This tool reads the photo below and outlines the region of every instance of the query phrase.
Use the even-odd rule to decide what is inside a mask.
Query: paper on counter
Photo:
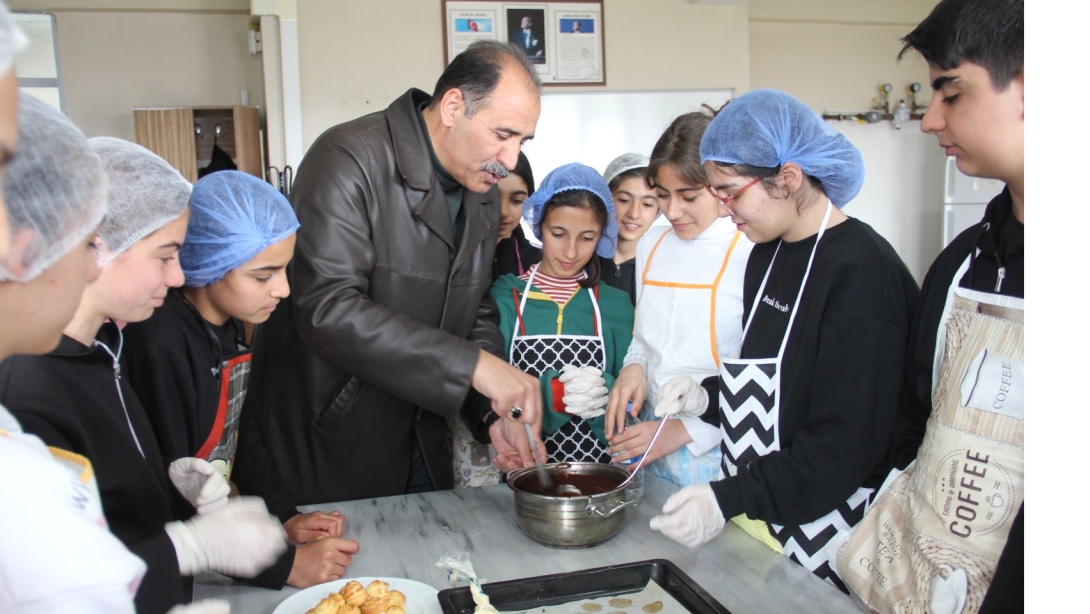
[[[515,612],[522,614],[676,614],[689,612],[685,607],[653,580],[642,591],[620,595],[574,601],[552,606],[541,606],[526,610],[500,610],[504,612]]]

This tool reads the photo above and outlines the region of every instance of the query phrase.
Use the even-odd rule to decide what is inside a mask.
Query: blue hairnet
[[[861,154],[845,137],[837,132],[803,103],[783,92],[765,89],[749,92],[730,102],[712,121],[703,136],[700,146],[701,163],[712,161],[730,164],[742,164],[766,168],[775,168],[789,162],[797,164],[805,174],[821,181],[824,192],[835,206],[842,207],[852,200],[861,189],[864,178],[864,166]]]
[[[191,213],[185,242],[179,253],[180,264],[185,275],[185,285],[191,287],[202,287],[221,279],[228,273],[252,259],[268,247],[286,239],[301,226],[291,206],[282,194],[266,182],[248,174],[236,171],[221,171],[205,176],[194,185],[190,198]]]
[[[559,192],[574,190],[586,190],[598,196],[604,202],[607,212],[607,223],[603,229],[595,251],[602,258],[612,258],[616,251],[618,228],[611,193],[603,177],[593,169],[580,163],[569,163],[550,172],[541,183],[535,192],[523,202],[523,215],[530,225],[536,237],[541,240],[541,216],[544,206]]]

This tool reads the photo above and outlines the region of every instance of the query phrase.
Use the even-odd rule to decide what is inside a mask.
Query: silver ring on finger
[[[515,406],[510,409],[509,415],[512,419],[517,420],[522,416],[523,410],[521,407]]]

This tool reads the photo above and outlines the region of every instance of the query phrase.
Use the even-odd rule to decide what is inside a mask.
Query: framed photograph
[[[444,66],[476,40],[506,41],[522,50],[534,65],[544,86],[605,85],[605,70],[603,0],[562,0],[540,3],[499,0],[443,0]]]
[[[545,9],[519,8],[506,8],[506,16],[508,41],[520,48],[534,64],[546,64],[545,47],[546,36],[545,31]]]

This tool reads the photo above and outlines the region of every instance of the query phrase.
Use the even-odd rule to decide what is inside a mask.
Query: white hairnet
[[[28,94],[20,93],[18,119],[18,149],[7,169],[3,182],[3,190],[13,238],[28,232],[29,239],[16,271],[12,271],[0,262],[0,280],[25,282],[35,278],[88,237],[103,218],[106,208],[107,180],[99,161],[82,133],[55,108]]]
[[[27,47],[29,43],[27,36],[12,20],[6,4],[0,0],[0,76],[6,75],[12,68],[15,56]]]
[[[185,212],[192,185],[164,160],[149,150],[133,143],[112,137],[96,137],[89,140],[91,146],[100,159],[109,181],[106,215],[98,232],[108,248],[105,253],[99,252],[98,263],[103,266],[141,239],[176,219]]]
[[[606,168],[603,177],[607,184],[620,174],[633,169],[642,168],[646,168],[649,164],[649,157],[641,154],[629,152],[621,155],[614,159]]]
[[[861,154],[849,141],[800,101],[783,92],[765,89],[745,93],[732,101],[716,115],[703,135],[700,146],[701,163],[712,161],[729,164],[741,164],[765,168],[775,168],[789,162],[795,162],[805,174],[821,181],[823,190],[835,207],[843,207],[859,193],[864,179],[864,166]]]

